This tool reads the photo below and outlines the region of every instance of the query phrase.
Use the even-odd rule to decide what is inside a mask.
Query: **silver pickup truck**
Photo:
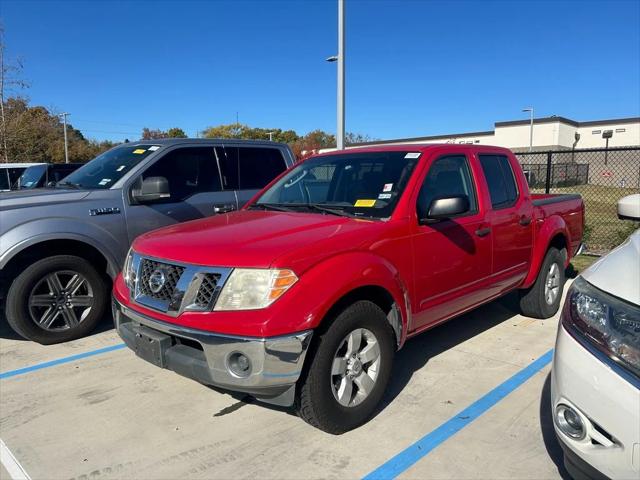
[[[103,317],[109,302],[111,280],[121,268],[131,242],[140,234],[164,226],[238,209],[260,189],[295,162],[288,145],[272,142],[195,139],[167,139],[127,143],[109,150],[63,179],[54,189],[22,191],[0,194],[0,294],[8,323],[20,336],[44,344],[52,344],[81,337],[93,330]]]

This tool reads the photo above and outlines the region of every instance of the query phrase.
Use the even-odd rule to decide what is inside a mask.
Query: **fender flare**
[[[50,217],[52,218],[41,219],[21,224],[6,232],[0,237],[0,244],[11,246],[0,253],[0,270],[4,269],[7,264],[21,252],[27,248],[41,243],[53,240],[75,240],[86,244],[97,250],[105,259],[107,263],[107,273],[114,278],[120,268],[116,252],[109,248],[107,244],[95,238],[108,238],[108,243],[117,248],[118,243],[111,233],[92,224],[68,219],[63,217]],[[34,230],[47,233],[32,235]],[[61,231],[61,220],[64,230]]]
[[[528,288],[535,282],[547,251],[551,245],[553,239],[561,234],[566,244],[567,252],[565,263],[566,268],[570,259],[571,251],[570,253],[571,237],[568,228],[563,218],[557,215],[552,216],[544,219],[542,227],[537,231],[531,258],[531,264],[529,272],[522,285],[524,288]]]
[[[385,259],[371,253],[363,252],[347,252],[330,258],[315,265],[301,275],[300,282],[300,290],[306,292],[313,292],[310,298],[305,298],[312,306],[311,310],[307,312],[304,328],[317,328],[331,310],[341,299],[360,288],[367,287],[377,287],[385,290],[392,298],[400,317],[400,335],[397,339],[399,348],[404,344],[411,322],[411,307],[409,299],[408,290],[397,269]],[[391,318],[390,323],[398,333]]]

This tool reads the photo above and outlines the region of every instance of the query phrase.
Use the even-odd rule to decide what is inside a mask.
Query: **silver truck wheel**
[[[28,301],[29,311],[32,320],[45,330],[50,331],[66,330],[75,327],[87,318],[95,302],[92,287],[88,280],[80,273],[68,270],[50,272],[34,286],[29,295]]]
[[[564,270],[564,264],[566,252],[550,247],[546,254],[537,276],[536,280],[531,287],[520,291],[520,306],[522,314],[529,317],[544,319],[552,317],[559,309],[565,281]]]
[[[335,398],[342,406],[351,407],[358,405],[367,398],[375,386],[378,376],[381,359],[378,341],[374,334],[367,329],[359,328],[351,332],[343,339],[334,356],[331,375],[332,390]]]
[[[300,416],[308,423],[328,433],[340,434],[362,425],[374,415],[382,399],[391,377],[393,360],[396,348],[395,334],[382,309],[371,301],[360,300],[346,307],[335,315],[324,320],[325,324],[317,331],[305,361],[305,367],[297,389],[296,407]]]
[[[91,332],[104,317],[109,300],[109,291],[106,278],[86,259],[71,255],[56,255],[39,260],[28,266],[11,282],[6,301],[6,315],[9,325],[22,337],[44,344],[58,343],[80,338]]]
[[[557,298],[560,291],[560,269],[557,263],[552,263],[547,272],[545,280],[545,288],[544,290],[545,300],[548,305],[553,305]]]

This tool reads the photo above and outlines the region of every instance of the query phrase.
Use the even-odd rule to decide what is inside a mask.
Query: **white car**
[[[574,281],[567,295],[558,330],[551,379],[551,397],[555,431],[564,452],[564,462],[568,472],[575,479],[589,478],[640,479],[640,230],[637,230],[621,245],[595,263]],[[626,197],[618,201],[618,217],[624,219],[640,221],[640,194]]]

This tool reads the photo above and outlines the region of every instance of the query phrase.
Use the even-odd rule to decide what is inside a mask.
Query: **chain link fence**
[[[640,193],[640,147],[570,150],[539,152],[516,153],[532,191],[536,193],[578,193],[582,195],[585,205],[585,225],[584,240],[588,253],[603,254],[618,245],[640,226],[637,222],[623,221],[618,219],[616,205],[619,199],[629,194]]]

